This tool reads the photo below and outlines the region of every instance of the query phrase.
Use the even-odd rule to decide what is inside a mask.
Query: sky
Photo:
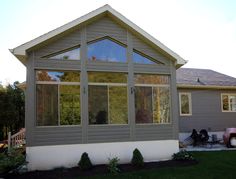
[[[106,4],[110,5],[119,12],[164,44],[183,58],[189,62],[183,67],[210,69],[232,76],[236,78],[236,0],[138,0],[46,0],[0,0],[0,84],[6,85],[15,81],[23,82],[26,78],[26,67],[14,57],[8,50],[22,44],[54,29]]]

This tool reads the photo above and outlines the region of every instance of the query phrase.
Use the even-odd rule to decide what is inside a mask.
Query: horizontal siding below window
[[[116,142],[129,141],[130,139],[130,130],[129,126],[121,125],[115,126],[110,125],[106,126],[88,126],[88,143],[92,143],[107,142]]]
[[[35,137],[32,146],[37,145],[37,146],[44,145],[53,145],[72,144],[77,144],[82,143],[82,130],[80,126],[61,126],[59,127],[39,127],[35,128],[34,135]]]
[[[64,70],[79,70],[81,65],[81,63],[80,61],[72,60],[60,60],[48,59],[36,58],[35,61],[34,67],[40,69],[50,69],[61,70],[59,69]]]
[[[171,124],[166,124],[160,125],[162,124],[159,124],[155,125],[136,125],[135,136],[136,134],[136,140],[140,141],[145,140],[168,140],[173,139],[173,128]]]
[[[107,62],[88,62],[87,65],[87,70],[90,71],[103,71],[120,72],[128,72],[128,65],[127,63],[123,63]]]
[[[171,72],[170,66],[158,65],[152,65],[138,64],[134,64],[134,73],[144,72],[147,73],[151,73],[166,74],[170,74]]]

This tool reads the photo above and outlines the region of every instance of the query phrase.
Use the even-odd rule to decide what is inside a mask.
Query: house
[[[86,15],[19,46],[9,51],[27,67],[26,110],[26,151],[29,170],[36,170],[49,169],[62,166],[69,167],[77,165],[82,153],[87,152],[93,164],[103,164],[108,162],[108,158],[118,157],[121,163],[130,162],[133,150],[137,148],[142,152],[145,161],[153,161],[170,159],[172,154],[179,151],[178,140],[178,106],[176,82],[176,70],[187,62],[186,61],[108,5],[106,5],[96,10],[91,12]]]
[[[223,134],[226,128],[236,127],[236,78],[231,77],[211,70],[204,69],[181,68],[177,70],[177,86],[179,98],[179,129],[180,141],[182,141],[188,137],[191,133],[193,129],[200,131],[201,129],[205,129],[211,134],[216,134],[218,138],[222,139]]]

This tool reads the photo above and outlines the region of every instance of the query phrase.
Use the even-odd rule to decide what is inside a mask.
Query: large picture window
[[[135,116],[136,122],[137,124],[154,123],[161,124],[170,123],[170,100],[169,81],[169,77],[164,75],[155,75],[139,74],[135,74],[134,78],[135,80]]]
[[[37,126],[47,126],[70,125],[76,125],[80,124],[81,119],[80,112],[80,88],[79,84],[80,78],[80,72],[62,71],[57,71],[37,70],[36,73],[36,108],[37,120],[36,122]]]
[[[128,124],[128,119],[127,84],[127,74],[123,73],[119,73],[97,72],[89,72],[88,75],[89,95],[88,93],[89,102],[88,106],[89,108],[89,124]]]
[[[108,38],[93,42],[88,44],[88,60],[90,61],[94,61],[111,62],[117,62],[124,63],[127,61],[126,56],[126,48],[123,46]]]
[[[225,112],[236,112],[236,94],[222,94],[221,97],[221,101],[222,111]]]
[[[192,106],[191,97],[191,93],[179,93],[179,98],[180,114],[182,116],[187,116],[192,115]]]

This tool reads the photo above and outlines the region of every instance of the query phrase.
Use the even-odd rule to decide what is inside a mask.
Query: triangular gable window
[[[88,44],[88,59],[89,61],[93,61],[112,62],[118,62],[123,63],[127,62],[126,53],[126,48],[123,46],[107,38]]]
[[[143,55],[140,54],[142,53],[138,53],[134,51],[133,54],[133,62],[139,64],[157,64],[155,63],[159,64],[159,62],[155,62],[152,60],[148,58]]]
[[[75,49],[64,51],[59,52],[46,56],[46,58],[51,59],[66,60],[80,60],[80,48],[75,48]]]

